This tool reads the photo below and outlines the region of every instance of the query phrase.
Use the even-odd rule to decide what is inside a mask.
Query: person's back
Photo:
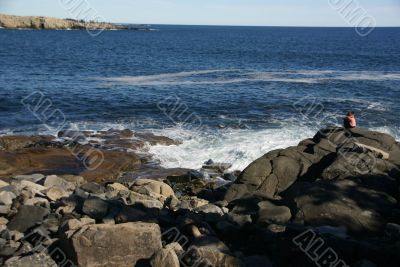
[[[356,120],[354,112],[348,112],[345,118],[344,117],[343,125],[344,123],[344,128],[348,129],[351,128],[355,128],[356,126]]]

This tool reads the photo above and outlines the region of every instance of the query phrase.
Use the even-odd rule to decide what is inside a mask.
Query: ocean
[[[301,140],[313,136],[318,129],[330,124],[341,124],[341,119],[348,110],[355,111],[359,126],[388,133],[400,140],[400,28],[377,28],[369,36],[361,37],[351,28],[230,27],[214,26],[154,26],[158,31],[105,31],[97,37],[92,37],[85,31],[60,31],[0,30],[0,134],[56,134],[56,127],[49,127],[28,110],[22,100],[39,91],[50,103],[52,108],[60,111],[65,117],[65,125],[76,130],[129,129],[140,131],[147,131],[181,140],[183,144],[176,146],[151,146],[150,151],[163,167],[200,168],[203,162],[209,159],[219,162],[231,162],[234,169],[242,170],[252,161],[270,150],[295,145]]]

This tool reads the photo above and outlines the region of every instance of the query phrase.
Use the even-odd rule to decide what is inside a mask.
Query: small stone
[[[76,219],[71,219],[65,222],[61,227],[63,232],[71,231],[72,230],[76,230],[86,225],[88,225],[95,224],[96,222],[94,219],[90,218],[81,218],[80,220]]]
[[[4,217],[0,217],[0,225],[7,225],[8,221],[9,220]]]
[[[35,193],[39,193],[39,194],[45,191],[47,188],[43,186],[27,180],[23,180],[19,182],[19,183],[22,188],[28,188],[32,190],[34,190]]]
[[[30,175],[18,175],[13,177],[13,179],[18,180],[25,180],[30,181],[35,183],[41,180],[45,177],[43,174],[32,174]]]
[[[11,205],[13,203],[13,199],[17,198],[16,197],[16,195],[14,193],[6,191],[2,191],[1,193],[0,191],[0,205]]]
[[[289,208],[285,206],[280,206],[276,205],[269,201],[264,201],[259,203],[258,202],[259,209],[258,214],[259,216],[258,221],[259,223],[276,224],[284,224],[288,222],[291,218],[291,212]]]
[[[46,196],[52,201],[55,201],[60,199],[64,197],[68,197],[70,194],[62,188],[57,186],[53,186],[46,192]]]
[[[11,207],[11,205],[0,205],[0,215],[8,215],[10,211]]]
[[[180,262],[178,257],[174,249],[161,249],[154,254],[151,260],[151,266],[154,267],[162,267],[166,266],[171,267],[178,267],[180,266]]]
[[[83,184],[80,188],[86,192],[93,194],[103,194],[105,192],[105,188],[101,185],[93,182],[88,182],[90,183]]]
[[[58,187],[63,189],[67,191],[70,190],[72,190],[71,191],[75,189],[75,185],[55,175],[51,175],[46,177],[43,185],[48,188],[54,187]]]
[[[70,175],[59,175],[59,177],[60,177],[68,182],[72,183],[75,187],[81,186],[82,185],[86,183],[86,181],[82,176]]]
[[[21,240],[24,236],[24,234],[20,232],[16,231],[10,231],[10,236],[12,240],[17,241]]]
[[[44,198],[36,197],[35,198],[31,198],[26,200],[24,203],[24,205],[33,206],[40,206],[48,208],[50,208],[50,204],[48,200]]]
[[[8,185],[10,184],[0,179],[0,188],[2,188],[6,186],[10,186]]]
[[[113,184],[109,184],[106,186],[107,190],[114,191],[128,191],[129,193],[129,189],[125,186],[123,184],[117,183],[111,183]]]
[[[105,201],[99,198],[95,197],[91,197],[87,199],[86,199],[83,205],[82,211],[87,215],[94,219],[99,220],[103,219],[107,214],[108,210],[108,203]]]

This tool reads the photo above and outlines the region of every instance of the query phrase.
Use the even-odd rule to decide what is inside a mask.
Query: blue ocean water
[[[359,125],[390,133],[399,139],[400,101],[400,28],[378,28],[366,37],[359,37],[353,28],[226,27],[202,26],[156,26],[157,31],[106,31],[94,38],[85,31],[54,31],[0,30],[0,134],[27,134],[50,133],[52,132],[22,105],[21,100],[36,90],[50,99],[53,107],[62,111],[71,127],[95,130],[113,127],[149,130],[184,140],[181,146],[165,148],[157,146],[150,149],[166,167],[196,167],[209,158],[233,162],[235,168],[243,168],[252,160],[271,149],[294,144],[303,138],[310,137],[327,122],[340,122],[341,116],[350,109],[356,112]],[[310,111],[309,106],[317,107]]]

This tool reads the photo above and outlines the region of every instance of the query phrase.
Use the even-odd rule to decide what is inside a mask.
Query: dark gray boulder
[[[29,229],[37,225],[38,224],[42,223],[43,219],[49,214],[49,210],[43,207],[37,206],[28,206],[24,205],[19,208],[19,209],[17,214],[11,219],[7,225],[8,229],[18,231],[22,233],[26,232]]]

